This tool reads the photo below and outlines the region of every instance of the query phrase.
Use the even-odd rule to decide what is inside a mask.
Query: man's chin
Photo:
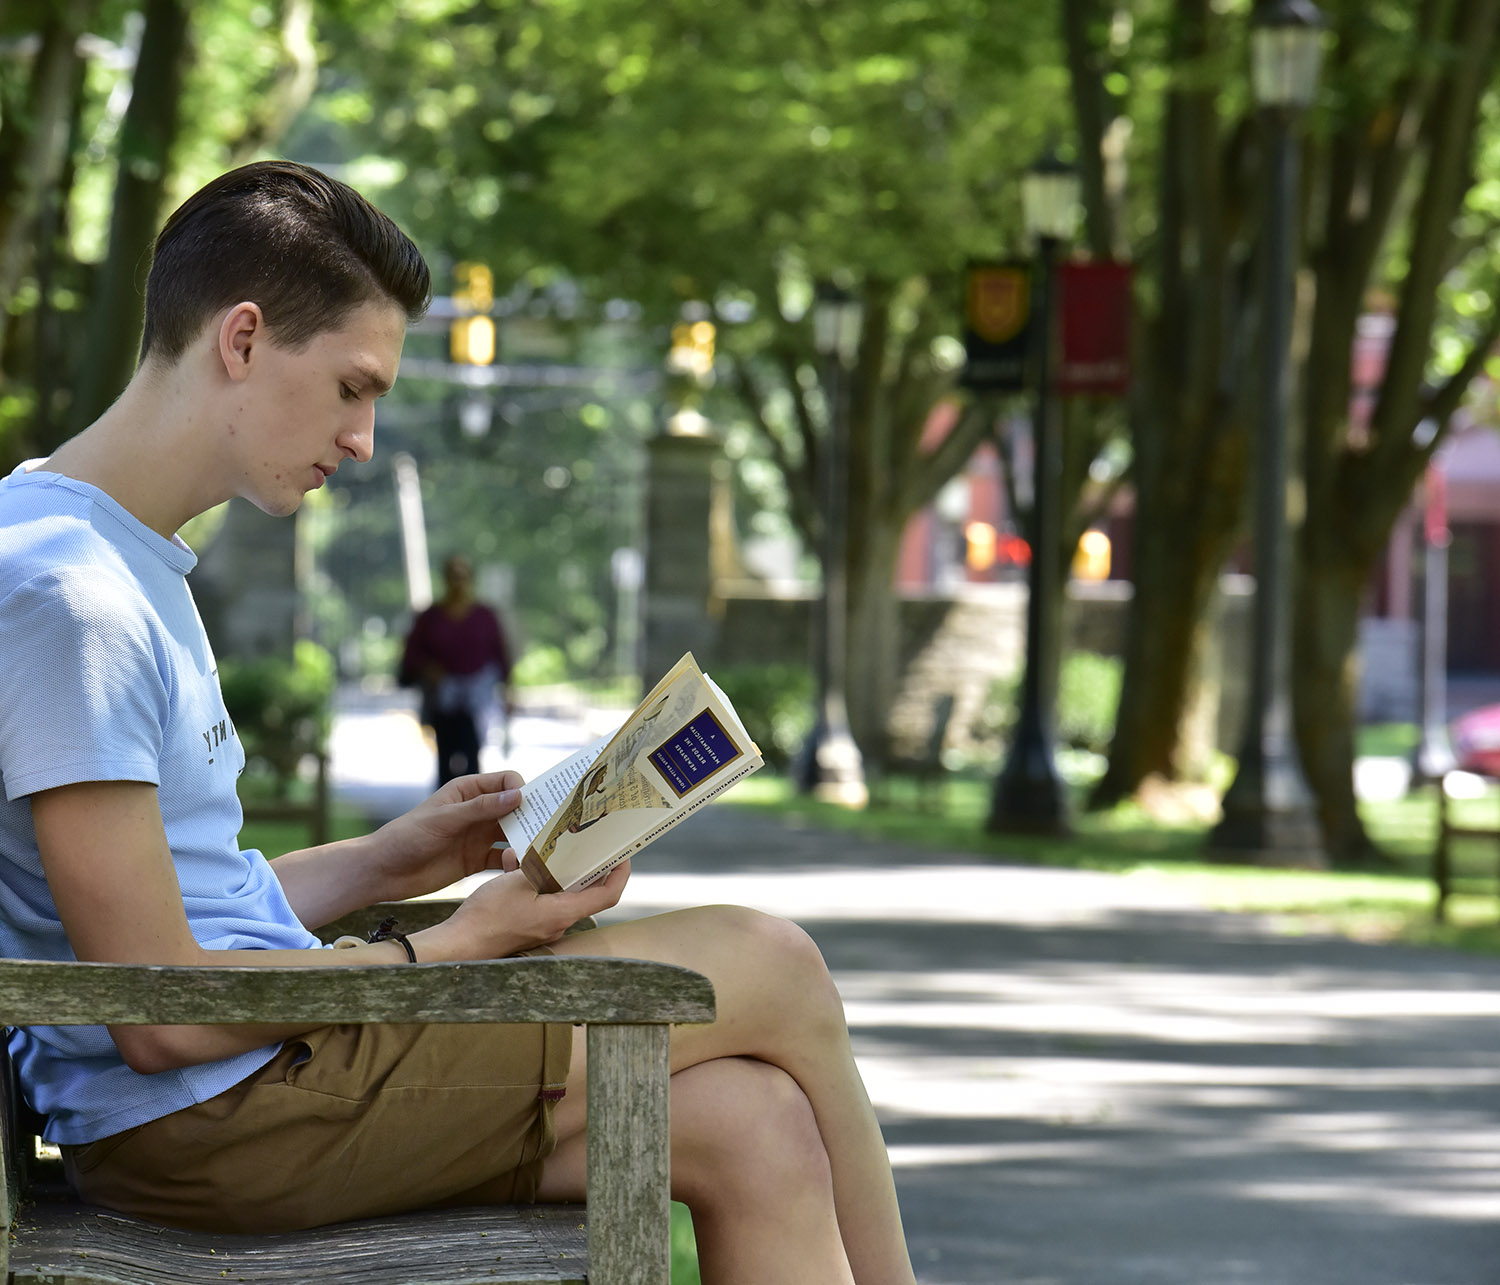
[[[256,496],[245,496],[258,509],[269,516],[281,518],[291,516],[299,510],[305,497],[304,495],[288,495],[284,494],[272,497]]]

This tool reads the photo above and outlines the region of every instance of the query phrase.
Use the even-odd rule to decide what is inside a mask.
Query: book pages
[[[523,788],[522,807],[500,821],[509,842],[523,854],[522,864],[534,886],[543,891],[575,888],[593,880],[683,818],[688,812],[762,765],[761,755],[719,688],[701,672],[689,653],[672,668],[613,735],[579,751]]]

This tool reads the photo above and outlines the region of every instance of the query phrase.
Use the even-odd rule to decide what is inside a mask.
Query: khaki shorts
[[[437,1205],[527,1202],[534,1200],[543,1160],[554,1147],[553,1105],[563,1092],[571,1058],[572,1029],[569,1025],[435,1025],[326,1027],[287,1042],[270,1063],[244,1081],[210,1100],[93,1143],[62,1148],[68,1177],[83,1200],[168,1225],[228,1232],[289,1230]]]

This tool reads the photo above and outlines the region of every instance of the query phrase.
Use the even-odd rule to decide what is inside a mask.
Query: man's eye
[[[358,398],[358,391],[345,384],[341,386],[341,395],[344,400],[353,400]]]

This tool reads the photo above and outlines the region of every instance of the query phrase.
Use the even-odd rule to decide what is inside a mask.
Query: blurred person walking
[[[406,639],[398,680],[403,685],[421,688],[420,721],[432,729],[436,743],[438,789],[454,778],[479,772],[479,751],[484,738],[486,714],[498,686],[503,717],[509,718],[512,658],[498,614],[474,596],[472,565],[462,554],[449,556],[443,567],[444,593],[441,599],[418,614]]]

